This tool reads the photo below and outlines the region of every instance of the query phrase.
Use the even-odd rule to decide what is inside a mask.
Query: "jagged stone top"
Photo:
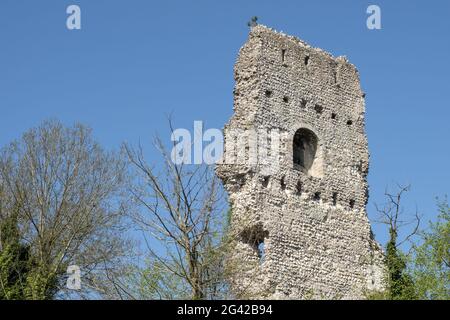
[[[250,34],[268,33],[277,37],[283,38],[292,41],[297,44],[309,49],[313,50],[326,56],[331,59],[350,64],[354,67],[354,65],[350,63],[345,55],[341,56],[335,56],[329,52],[317,47],[313,47],[303,40],[295,36],[289,35],[281,31],[278,31],[270,27],[260,24],[259,24],[251,28]]]

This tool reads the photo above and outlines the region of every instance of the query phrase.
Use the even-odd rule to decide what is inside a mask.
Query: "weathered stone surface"
[[[260,24],[252,28],[247,43],[241,48],[235,68],[234,115],[225,127],[225,158],[238,151],[228,147],[237,130],[253,129],[280,132],[280,152],[268,152],[269,164],[225,163],[218,165],[217,172],[222,179],[228,192],[233,212],[231,226],[241,234],[231,257],[252,268],[243,269],[233,283],[234,291],[242,297],[295,299],[304,298],[329,298],[362,299],[366,290],[383,289],[384,258],[381,248],[373,239],[365,208],[368,198],[367,178],[369,157],[365,126],[364,94],[360,89],[358,70],[343,57],[335,58],[328,53],[310,46],[298,39],[272,30]],[[271,144],[272,140],[265,138],[263,142],[248,141],[247,151],[256,143],[260,148]],[[265,246],[262,259],[260,249]]]

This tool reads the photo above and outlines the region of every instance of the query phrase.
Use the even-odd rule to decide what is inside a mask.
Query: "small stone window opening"
[[[317,104],[316,104],[314,108],[317,114],[321,114],[323,110],[323,107],[321,105]]]
[[[289,102],[289,98],[286,96],[283,97],[283,102],[288,103]]]
[[[280,186],[281,186],[281,190],[284,190],[282,191],[286,190],[286,184],[284,175],[281,179]]]
[[[305,99],[301,99],[300,107],[302,108],[306,108],[307,102],[307,100]]]
[[[332,195],[332,202],[333,206],[336,206],[337,204],[337,200],[338,196],[337,192],[334,192]]]
[[[313,198],[313,200],[318,201],[319,201],[321,197],[321,193],[319,192],[315,192]]]
[[[354,123],[353,122],[352,120],[348,120],[347,123],[348,126],[350,126]]]
[[[302,185],[301,181],[298,181],[296,187],[296,194],[300,196],[302,193]]]
[[[355,206],[355,200],[353,199],[351,199],[349,203],[350,208],[353,209]]]
[[[263,238],[262,240],[257,246],[257,252],[259,260],[259,263],[262,264],[264,262],[265,258],[265,243]]]
[[[305,56],[304,61],[305,66],[309,64],[309,61],[310,57],[309,56]]]
[[[336,113],[332,113],[331,115],[331,119],[334,119],[332,120],[336,119],[336,115],[337,117]]]
[[[281,60],[283,64],[285,61],[286,49],[282,49],[281,52]]]
[[[294,169],[301,170],[307,173],[311,168],[315,159],[318,145],[318,140],[315,134],[310,130],[305,128],[301,128],[295,133],[293,141],[293,159]]]
[[[269,176],[265,176],[264,178],[263,176],[262,185],[265,189],[266,187],[267,189],[267,187],[269,183],[270,178]]]
[[[269,98],[272,96],[272,91],[270,90],[266,90],[265,92],[265,96]]]

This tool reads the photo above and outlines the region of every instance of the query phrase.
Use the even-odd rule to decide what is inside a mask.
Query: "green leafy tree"
[[[412,269],[412,273],[419,299],[446,300],[450,299],[450,209],[447,200],[438,203],[439,214],[437,222],[430,222],[429,231],[426,231],[421,234],[423,242],[414,248],[414,256]]]
[[[0,223],[0,300],[9,299],[23,299],[26,295],[25,289],[30,270],[30,248],[22,243],[21,244],[17,223],[17,215],[12,215]]]
[[[388,283],[389,285],[388,298],[394,300],[411,300],[416,298],[414,283],[408,271],[407,266],[408,257],[398,248],[397,241],[397,231],[390,229],[390,239],[386,247],[386,259],[388,271]]]

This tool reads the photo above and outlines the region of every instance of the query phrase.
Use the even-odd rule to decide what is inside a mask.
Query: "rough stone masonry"
[[[360,86],[358,71],[345,57],[337,57],[309,45],[297,38],[280,33],[261,25],[252,27],[247,43],[241,48],[235,67],[234,114],[224,129],[225,142],[224,159],[237,159],[239,143],[245,136],[244,153],[257,146],[259,155],[264,148],[268,149],[261,161],[251,162],[247,153],[242,161],[224,161],[217,166],[217,173],[227,189],[232,209],[231,225],[238,235],[228,263],[238,271],[232,279],[232,290],[238,298],[316,299],[363,299],[369,290],[383,290],[385,269],[383,251],[373,238],[365,207],[368,199],[367,177],[369,162],[368,146],[365,131],[365,98]],[[257,131],[257,138],[246,133]]]

